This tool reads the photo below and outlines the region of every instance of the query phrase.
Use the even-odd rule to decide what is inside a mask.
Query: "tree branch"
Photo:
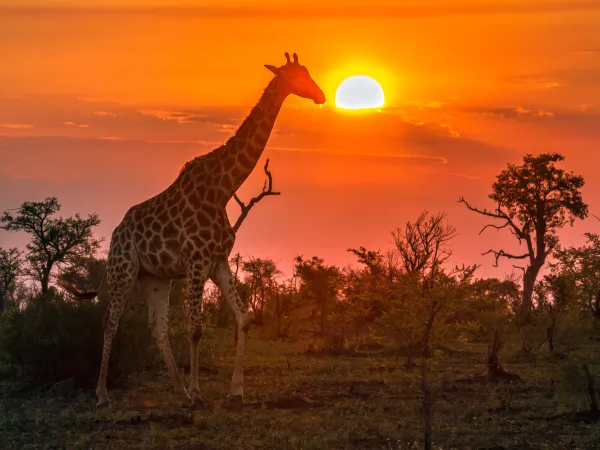
[[[464,204],[470,210],[489,217],[506,221],[505,225],[501,226],[491,225],[487,225],[480,231],[480,235],[487,227],[492,227],[498,229],[504,228],[508,226],[512,228],[511,232],[520,240],[526,240],[529,234],[525,231],[529,225],[528,221],[522,228],[518,227],[508,215],[508,214],[498,207],[495,214],[485,208],[482,210],[469,204],[463,197],[459,197],[459,202]]]
[[[530,257],[529,253],[520,255],[515,255],[507,253],[503,250],[496,251],[496,250],[491,249],[486,252],[482,253],[482,255],[493,254],[495,258],[495,262],[494,267],[498,267],[498,264],[499,258],[504,257],[510,259],[525,259],[529,257]]]
[[[508,222],[507,221],[504,225],[500,226],[492,224],[489,224],[483,227],[479,233],[480,235],[489,227],[498,230],[505,228],[511,224]],[[513,232],[512,229],[511,232]]]
[[[259,202],[265,197],[268,196],[280,195],[280,192],[273,192],[272,187],[273,183],[271,171],[268,169],[269,159],[267,159],[264,168],[265,173],[267,177],[262,192],[258,196],[254,197],[249,201],[247,205],[242,202],[237,195],[237,193],[234,194],[233,197],[240,207],[241,211],[240,215],[235,223],[233,227],[234,233],[238,231],[241,225],[246,218],[250,210]]]

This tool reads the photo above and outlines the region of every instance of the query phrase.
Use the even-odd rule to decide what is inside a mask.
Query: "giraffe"
[[[104,338],[101,365],[96,392],[98,400],[97,407],[109,406],[106,382],[111,346],[129,295],[137,282],[141,285],[148,304],[149,324],[169,372],[175,391],[185,403],[194,406],[203,404],[198,381],[198,350],[203,328],[202,299],[205,283],[209,278],[216,284],[235,318],[237,335],[234,369],[227,401],[235,405],[243,405],[243,374],[246,340],[252,317],[236,290],[228,259],[236,238],[226,212],[227,203],[253,170],[263,152],[284,100],[291,94],[312,100],[318,105],[326,102],[325,96],[305,67],[300,64],[295,52],[292,61],[286,51],[286,63],[279,67],[265,65],[274,75],[260,99],[234,135],[224,144],[211,152],[187,162],[174,182],[158,195],[130,208],[112,234],[107,262],[106,279],[108,283],[109,302],[104,321]],[[168,335],[169,296],[172,280],[187,278],[189,309],[188,335],[190,351],[190,370],[189,389],[185,387],[172,353]],[[80,293],[74,294],[85,299],[98,293]]]

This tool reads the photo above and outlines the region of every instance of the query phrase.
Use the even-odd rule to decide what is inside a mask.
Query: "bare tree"
[[[395,245],[399,255],[401,263],[406,273],[434,280],[438,270],[450,257],[452,253],[447,244],[456,236],[456,229],[446,223],[447,213],[440,213],[432,216],[427,211],[423,211],[415,222],[407,222],[403,229],[399,228],[392,233]]]
[[[525,244],[527,250],[518,254],[508,252],[502,249],[491,249],[484,253],[494,255],[496,267],[501,257],[512,260],[525,260],[529,263],[523,269],[523,292],[519,322],[523,324],[528,323],[531,317],[532,299],[536,279],[548,256],[558,244],[557,230],[569,223],[572,225],[577,218],[582,219],[588,215],[588,207],[583,201],[581,192],[584,182],[582,177],[555,167],[557,163],[565,160],[562,155],[554,153],[535,156],[527,154],[522,165],[508,164],[507,168],[500,173],[492,186],[492,192],[488,197],[496,202],[494,210],[480,209],[470,204],[463,198],[458,199],[470,210],[500,222],[500,224],[487,224],[480,232],[492,227],[497,230],[508,229],[520,244]]]
[[[409,292],[404,293],[403,297],[410,296],[417,306],[407,310],[416,311],[418,325],[414,331],[421,336],[415,336],[421,355],[421,386],[425,449],[432,449],[432,415],[433,399],[428,380],[428,360],[431,356],[431,342],[439,314],[448,303],[458,295],[458,290],[462,283],[470,278],[476,267],[464,267],[449,274],[445,273],[443,266],[448,261],[452,254],[449,244],[456,235],[456,229],[447,223],[445,212],[431,215],[425,210],[414,222],[407,222],[403,228],[399,228],[392,234],[401,265],[404,269]]]
[[[268,167],[269,163],[269,159],[267,159],[264,168],[267,179],[264,184],[262,192],[257,196],[254,197],[246,204],[240,200],[236,193],[233,197],[240,207],[241,211],[240,215],[233,226],[233,230],[237,233],[241,225],[246,218],[250,210],[265,197],[268,196],[280,195],[280,192],[274,192],[272,188],[273,182],[271,173]]]

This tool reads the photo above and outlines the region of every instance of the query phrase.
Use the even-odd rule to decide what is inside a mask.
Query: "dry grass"
[[[249,339],[246,378],[245,406],[240,411],[231,411],[223,407],[232,368],[233,346],[231,335],[220,343],[213,370],[204,370],[200,375],[206,409],[194,412],[180,406],[164,374],[142,374],[128,382],[126,388],[112,391],[112,408],[96,412],[94,392],[72,391],[67,382],[33,392],[4,394],[0,399],[0,449],[48,448],[103,448],[250,449],[254,448],[307,449],[419,448],[421,432],[418,373],[404,370],[401,360],[396,367],[395,358],[372,352],[349,357],[317,357],[304,354],[300,345]],[[431,364],[436,396],[433,434],[436,448],[479,449],[600,448],[600,427],[575,414],[581,399],[560,389],[560,362],[542,355],[533,362],[507,358],[506,368],[522,376],[522,381],[492,384],[473,376],[484,369],[486,346],[473,344],[435,356]]]

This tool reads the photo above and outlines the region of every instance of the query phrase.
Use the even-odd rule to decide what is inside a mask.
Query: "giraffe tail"
[[[97,297],[106,279],[106,271],[101,282],[97,289],[92,291],[82,291],[78,289],[75,285],[65,280],[59,278],[57,284],[69,294],[73,298],[80,301],[92,300]]]

